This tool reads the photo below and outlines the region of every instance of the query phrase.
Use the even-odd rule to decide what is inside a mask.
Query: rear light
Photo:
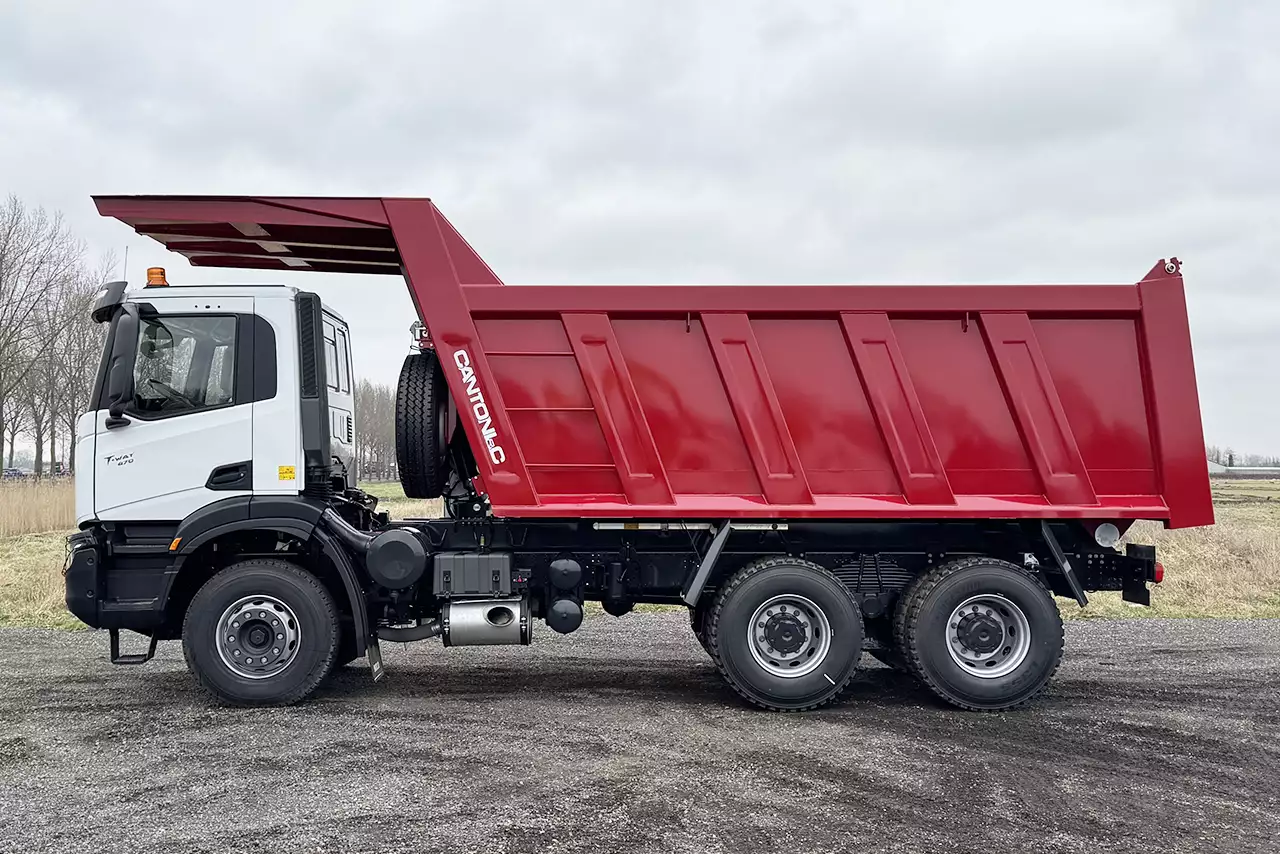
[[[1161,562],[1154,563],[1153,578],[1154,583],[1162,583],[1164,576],[1164,568]]]

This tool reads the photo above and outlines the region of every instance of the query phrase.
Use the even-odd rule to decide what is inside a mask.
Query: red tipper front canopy
[[[165,196],[94,196],[100,215],[114,217],[187,258],[193,266],[296,271],[404,275],[404,261],[393,233],[391,221],[393,209],[413,227],[428,227],[440,235],[436,261],[452,268],[461,284],[502,285],[499,279],[428,199]]]
[[[1176,527],[1211,524],[1213,518],[1182,280],[1177,260],[1161,261],[1138,284],[973,286],[574,286],[496,287],[503,284],[428,199],[95,196],[98,209],[187,257],[196,266],[402,275],[437,350],[495,513],[502,516],[652,518],[1003,518],[1160,519]]]

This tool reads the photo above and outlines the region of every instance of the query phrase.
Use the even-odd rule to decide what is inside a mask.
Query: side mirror
[[[104,422],[104,426],[109,429],[113,429],[131,424],[131,420],[123,415],[124,410],[124,406],[123,402],[117,402],[112,404],[108,409],[108,416]]]
[[[130,306],[126,306],[117,321],[108,373],[107,391],[108,415],[104,425],[110,429],[128,425],[132,422],[124,416],[124,410],[133,397],[133,362],[139,326],[137,313]]]

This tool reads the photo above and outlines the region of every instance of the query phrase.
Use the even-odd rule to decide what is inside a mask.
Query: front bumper
[[[102,550],[93,531],[82,531],[70,536],[68,542],[68,552],[64,568],[67,607],[71,614],[91,627],[102,628],[99,618],[99,597],[101,593],[102,567]]]
[[[70,536],[64,571],[66,604],[70,613],[92,628],[125,629],[152,636],[163,627],[171,563],[168,559],[143,558],[144,564],[135,556],[118,557],[113,555],[104,532],[96,528],[88,528]]]

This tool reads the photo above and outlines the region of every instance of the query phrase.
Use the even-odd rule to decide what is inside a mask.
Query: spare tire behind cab
[[[403,364],[398,383],[395,404],[396,455],[400,481],[407,498],[438,498],[444,490],[448,473],[448,443],[451,433],[449,398],[445,378],[436,353],[430,350],[409,354]]]

